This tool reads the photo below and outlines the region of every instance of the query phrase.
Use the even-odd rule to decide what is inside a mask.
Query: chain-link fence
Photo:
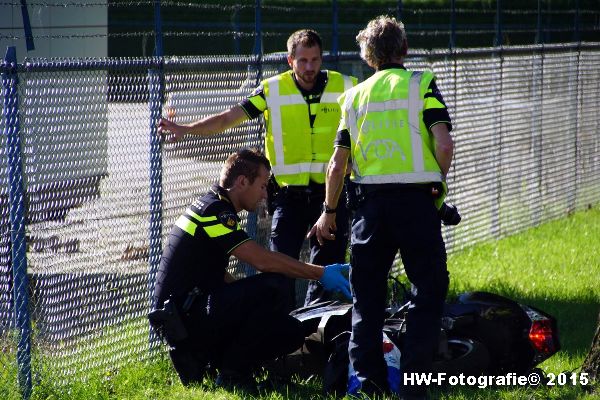
[[[156,137],[156,119],[168,109],[174,111],[177,122],[190,122],[242,101],[261,80],[289,68],[283,55],[259,59],[253,56],[188,58],[76,60],[31,60],[21,65],[2,64],[3,104],[0,191],[1,220],[0,255],[0,366],[7,378],[26,386],[49,376],[57,382],[117,367],[128,361],[149,357],[152,341],[145,316],[149,308],[151,290],[163,240],[177,217],[195,197],[215,182],[225,155],[243,146],[262,146],[263,128],[260,118],[211,138],[187,138],[174,144],[160,144]],[[413,51],[406,64],[410,69],[433,69],[454,121],[455,158],[449,175],[450,201],[458,206],[464,218],[460,226],[443,228],[449,252],[485,240],[496,239],[600,202],[600,140],[597,134],[600,127],[600,43],[445,51]],[[353,53],[326,58],[326,66],[364,79],[372,73]],[[267,245],[271,219],[261,210],[243,216],[243,226],[261,243]],[[251,267],[231,262],[232,273],[241,277],[252,272]]]

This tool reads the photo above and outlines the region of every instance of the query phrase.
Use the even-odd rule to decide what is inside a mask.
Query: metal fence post
[[[255,39],[254,54],[257,59],[257,64],[260,69],[259,72],[259,78],[262,71],[262,57],[263,53],[262,42],[262,36],[261,7],[261,0],[256,0],[255,13]],[[253,239],[257,239],[257,233],[258,217],[256,212],[248,212],[246,230],[249,236]]]
[[[543,43],[542,28],[542,13],[541,4],[542,0],[538,0],[537,5],[537,25],[535,43],[538,44]]]
[[[451,0],[450,19],[450,37],[449,48],[453,50],[456,46],[456,2],[455,0]]]
[[[161,8],[161,0],[154,0],[154,18],[155,22],[154,26],[155,28],[155,56],[159,57],[163,57],[163,38],[162,31]]]
[[[260,83],[262,72],[262,58],[263,54],[262,39],[261,4],[261,0],[256,0],[255,7],[255,37],[254,54],[256,58],[257,72],[257,84]],[[253,240],[257,240],[258,228],[258,214],[255,212],[248,212],[246,223],[246,231]],[[240,262],[240,267],[245,270],[247,276],[250,276],[256,273],[255,269],[245,263]]]
[[[338,7],[337,0],[332,0],[332,14],[333,18],[332,25],[332,54],[336,59],[337,64],[338,51],[339,47],[339,42],[338,19]]]
[[[261,9],[261,0],[256,0],[255,7],[255,38],[254,49],[253,53],[256,55],[262,56],[262,52],[263,48],[262,43],[262,32]]]
[[[8,47],[4,61],[6,68],[2,75],[2,82],[4,90],[4,117],[6,122],[3,133],[6,137],[8,164],[10,231],[13,281],[14,304],[13,304],[15,324],[18,334],[17,358],[18,366],[18,380],[23,399],[30,399],[32,389],[31,368],[31,324],[29,312],[29,302],[26,251],[24,189],[19,118],[18,79],[16,51],[16,47]]]
[[[24,32],[25,34],[26,50],[29,51],[35,50],[35,48],[32,31],[29,14],[26,0],[21,0],[21,8],[23,24]]]
[[[578,43],[579,42],[581,41],[580,32],[580,1],[576,0],[576,7],[574,23],[574,41]]]
[[[499,87],[495,87],[494,94],[495,105],[497,105],[494,120],[494,125],[496,134],[493,135],[492,143],[492,147],[494,154],[492,158],[493,181],[496,186],[497,191],[494,196],[490,195],[491,204],[490,209],[491,234],[494,239],[501,238],[503,229],[502,220],[502,181],[503,173],[502,169],[503,131],[504,124],[503,107],[503,86],[504,82],[503,75],[503,49],[500,42],[499,47],[493,50],[492,54],[494,58],[498,56],[499,68],[497,74],[499,78],[497,81]]]
[[[235,5],[233,10],[232,21],[233,28],[234,32],[234,54],[239,55],[241,50],[240,41],[240,15],[239,17],[240,9],[241,5]]]
[[[575,164],[574,172],[575,176],[574,177],[573,193],[568,202],[567,208],[569,213],[576,211],[577,199],[579,193],[578,189],[580,170],[579,171],[580,159],[580,153],[579,149],[580,145],[580,118],[581,104],[580,84],[581,52],[582,50],[577,31],[576,33],[577,37],[577,54],[575,74],[574,75],[576,97],[575,108],[575,115],[574,122],[575,126],[574,145],[574,166]],[[579,8],[579,0],[577,0],[577,7]],[[579,13],[579,9],[576,11]]]
[[[531,142],[532,154],[532,173],[536,190],[535,194],[539,199],[543,199],[543,177],[543,150],[542,129],[544,117],[543,109],[544,87],[544,60],[545,52],[543,46],[538,46],[536,52],[539,55],[539,59],[534,57],[533,76],[531,80],[531,91],[533,95],[537,100],[535,111],[532,116]],[[534,202],[531,219],[532,226],[539,226],[543,218],[543,201]],[[539,35],[542,41],[543,35]]]
[[[402,0],[398,0],[397,2],[396,11],[396,17],[398,21],[402,21],[403,8],[403,4]]]
[[[552,12],[551,1],[547,1],[547,6],[545,22],[546,27],[544,31],[544,38],[543,42],[546,43],[551,43],[552,23]]]
[[[156,274],[158,270],[162,248],[162,159],[161,142],[157,130],[157,124],[161,115],[163,100],[163,89],[164,81],[162,36],[160,6],[160,0],[154,0],[155,32],[155,55],[158,59],[158,65],[148,70],[149,108],[150,113],[149,124],[149,140],[150,144],[149,153],[149,178],[150,182],[149,193],[149,209],[150,213],[149,220],[149,285],[150,299],[152,300]],[[152,346],[156,339],[151,330],[149,339]]]
[[[494,45],[496,46],[500,46],[503,44],[502,35],[502,17],[501,19],[502,9],[501,0],[496,0],[496,30],[495,41]]]

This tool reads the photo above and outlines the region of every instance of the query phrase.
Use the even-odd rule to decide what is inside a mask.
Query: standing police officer
[[[241,229],[237,213],[243,210],[252,211],[267,197],[266,188],[270,173],[270,163],[259,151],[249,149],[236,152],[227,159],[221,172],[220,183],[207,194],[197,199],[174,224],[165,247],[156,279],[154,298],[155,311],[149,314],[150,321],[165,337],[171,348],[170,355],[176,370],[184,384],[201,382],[207,362],[220,370],[216,385],[253,391],[255,382],[251,374],[252,369],[258,362],[287,354],[301,347],[305,336],[300,322],[288,314],[283,293],[280,289],[284,276],[317,280],[328,290],[339,291],[350,297],[349,284],[343,273],[348,269],[348,265],[336,264],[324,267],[303,263],[283,254],[266,250],[248,237],[245,231]],[[226,272],[231,255],[253,266],[263,273],[237,280]]]
[[[290,70],[263,81],[246,100],[226,111],[187,125],[179,125],[163,118],[159,123],[159,132],[170,131],[178,139],[187,134],[208,135],[219,133],[263,114],[266,121],[265,152],[273,168],[273,175],[280,190],[273,200],[274,211],[272,220],[270,246],[271,250],[281,252],[298,259],[307,232],[317,220],[321,212],[325,196],[325,171],[333,150],[331,145],[334,141],[340,117],[340,108],[336,100],[346,90],[356,84],[356,79],[330,70],[321,70],[322,60],[322,41],[314,30],[305,29],[293,33],[287,41],[288,61]],[[340,235],[334,240],[322,246],[313,238],[310,242],[311,251],[310,262],[321,265],[344,262],[348,243],[349,217],[344,201],[337,210],[336,221]],[[316,282],[310,282],[305,303],[324,298],[322,287]],[[286,282],[285,291],[289,293],[289,311],[295,306],[295,281],[291,279]]]
[[[387,390],[386,369],[381,346],[388,273],[399,248],[407,276],[412,284],[413,298],[407,317],[406,333],[401,356],[401,374],[430,372],[439,333],[441,314],[449,282],[445,246],[441,233],[441,223],[437,208],[441,205],[445,192],[445,178],[450,166],[453,153],[453,142],[449,132],[451,125],[447,109],[430,71],[418,72],[406,70],[402,64],[407,51],[407,42],[403,24],[390,17],[380,16],[370,22],[357,36],[361,57],[377,71],[372,77],[346,92],[339,100],[343,113],[327,175],[326,206],[336,208],[347,162],[352,157],[352,180],[358,186],[359,202],[352,224],[350,281],[353,292],[352,334],[349,347],[350,359],[361,385],[360,391],[369,394]],[[330,215],[323,213],[311,232],[322,242],[335,236],[335,223]],[[400,386],[403,398],[425,398],[426,388],[406,384]]]

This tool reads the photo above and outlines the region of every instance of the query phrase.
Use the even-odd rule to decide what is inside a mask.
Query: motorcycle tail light
[[[537,352],[548,355],[554,354],[557,350],[555,343],[556,343],[551,319],[541,319],[532,321],[532,324],[529,333],[529,338],[533,346]]]

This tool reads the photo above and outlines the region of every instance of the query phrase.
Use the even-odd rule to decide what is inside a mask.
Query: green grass
[[[449,256],[448,265],[451,275],[450,297],[465,291],[482,290],[494,292],[540,308],[558,318],[562,350],[540,366],[545,372],[557,374],[566,371],[578,371],[589,348],[600,308],[600,206],[587,211],[576,213],[564,219],[552,222],[502,240],[481,244]],[[67,385],[60,383],[52,373],[37,375],[32,399],[56,400],[119,399],[238,399],[245,398],[238,393],[230,393],[214,388],[213,380],[207,379],[202,387],[184,388],[179,382],[166,356],[162,355],[159,359],[151,362],[138,361],[114,371],[99,373],[83,381],[74,381]],[[562,386],[530,388],[485,388],[454,387],[431,390],[432,397],[446,400],[473,399],[598,399],[598,393],[591,394],[580,386]],[[16,371],[12,353],[4,352],[0,357],[0,394],[3,400],[19,399],[14,378]],[[270,392],[259,398],[264,400],[321,398],[319,380],[303,382],[302,390],[291,392]]]
[[[448,264],[451,275],[451,294],[472,290],[484,290],[507,296],[521,302],[535,306],[553,315],[558,319],[563,352],[543,365],[549,368],[559,368],[552,360],[561,358],[563,363],[568,359],[573,360],[559,370],[549,370],[555,372],[573,368],[582,361],[588,349],[595,328],[600,307],[600,215],[600,208],[596,207],[585,212],[576,213],[568,218],[546,224],[523,233],[495,242],[483,244],[449,256]]]
[[[484,290],[507,296],[521,302],[535,306],[555,316],[558,321],[562,350],[539,366],[547,373],[558,374],[565,371],[578,371],[589,349],[600,311],[600,214],[600,208],[596,207],[587,211],[576,213],[564,219],[548,223],[522,233],[498,241],[482,244],[449,256],[448,264],[451,275],[451,295],[470,290]],[[494,394],[495,390],[476,391],[454,390],[439,398],[448,399],[496,398],[505,399],[575,399],[592,397],[579,387],[566,386],[531,390],[519,389],[502,390]]]

